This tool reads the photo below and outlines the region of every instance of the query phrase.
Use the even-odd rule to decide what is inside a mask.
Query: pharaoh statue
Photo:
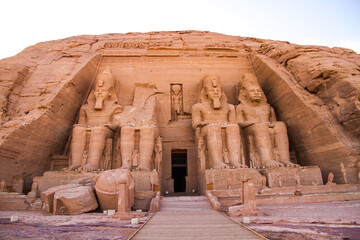
[[[227,148],[228,156],[230,164],[234,167],[244,167],[241,161],[240,154],[240,132],[239,127],[236,123],[235,107],[231,104],[227,103],[227,99],[221,87],[220,78],[216,75],[206,75],[202,81],[202,89],[200,95],[200,102],[192,106],[192,123],[193,127],[196,131],[198,138],[204,138],[210,164],[210,168],[229,168],[229,165],[226,164],[223,159],[223,148]],[[226,139],[222,139],[223,132],[225,133]]]
[[[156,117],[156,101],[155,103],[156,85],[149,83],[136,83],[133,104],[132,106],[126,106],[126,107],[121,115],[116,118],[121,128],[121,139],[120,144],[121,148],[122,168],[129,169],[136,166],[136,170],[151,170],[155,168],[154,155],[155,141],[159,134],[158,131]],[[134,151],[138,151],[138,163],[134,164],[133,159],[133,155]]]
[[[291,166],[297,166],[290,161],[289,145],[286,127],[284,123],[276,120],[275,112],[271,106],[267,103],[266,98],[254,74],[244,74],[239,95],[239,104],[236,109],[237,120],[240,126],[243,130],[244,134],[247,139],[248,145],[253,144],[253,148],[258,159],[252,165],[256,167],[272,167],[288,165]]]
[[[114,91],[114,85],[115,79],[111,72],[110,68],[107,67],[104,71],[97,76],[95,84],[95,88],[91,93],[87,101],[87,104],[83,105],[80,110],[78,124],[74,125],[73,129],[71,147],[71,152],[72,164],[69,168],[69,170],[76,170],[74,169],[89,171],[97,170],[105,148],[106,139],[113,137],[113,133],[117,130],[117,125],[114,120],[114,116],[122,111],[122,107],[117,104],[117,98]],[[87,136],[90,132],[89,140],[87,142]]]

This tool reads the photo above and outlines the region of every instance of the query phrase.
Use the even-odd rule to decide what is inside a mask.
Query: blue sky
[[[0,48],[0,59],[14,55],[28,46],[41,42],[85,34],[123,33],[130,32],[168,31],[185,30],[203,30],[239,36],[288,41],[292,43],[302,44],[346,47],[360,53],[360,1],[354,0],[304,0],[300,1],[266,0],[206,0],[183,0],[179,1],[161,0],[125,0],[104,0],[100,1],[84,0],[31,0],[5,0],[0,2],[1,41]]]

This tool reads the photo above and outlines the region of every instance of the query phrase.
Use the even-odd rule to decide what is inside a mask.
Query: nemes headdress
[[[240,83],[241,88],[238,96],[238,99],[240,103],[245,103],[249,102],[249,100],[247,94],[247,90],[251,87],[257,87],[261,89],[260,85],[259,85],[257,77],[253,74],[251,73],[247,73],[243,75],[242,80]],[[267,102],[266,96],[265,95],[263,91],[261,90],[262,91],[261,102]]]

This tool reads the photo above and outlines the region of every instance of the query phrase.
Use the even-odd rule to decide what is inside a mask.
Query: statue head
[[[241,89],[239,95],[239,101],[243,103],[245,99],[251,102],[259,103],[262,102],[266,102],[266,99],[255,75],[250,73],[246,73],[248,74],[244,74],[242,80],[241,85]]]
[[[176,84],[172,85],[172,90],[176,96],[177,95],[179,94],[181,90],[181,86],[179,84]]]
[[[113,93],[114,89],[114,85],[115,79],[111,72],[110,68],[106,66],[106,69],[96,77],[96,84],[94,93],[95,101],[95,107],[93,107],[97,110],[101,110],[103,106],[103,102],[111,97]]]
[[[223,95],[221,86],[220,79],[217,75],[206,75],[203,79],[203,85],[202,94],[204,94],[208,100],[210,100],[212,104],[214,109],[218,109],[221,107],[221,103],[220,100],[222,96]]]

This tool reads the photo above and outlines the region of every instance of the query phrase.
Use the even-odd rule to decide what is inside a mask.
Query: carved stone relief
[[[176,121],[178,120],[178,116],[184,115],[183,104],[183,95],[182,84],[171,84],[171,119],[172,121]]]

